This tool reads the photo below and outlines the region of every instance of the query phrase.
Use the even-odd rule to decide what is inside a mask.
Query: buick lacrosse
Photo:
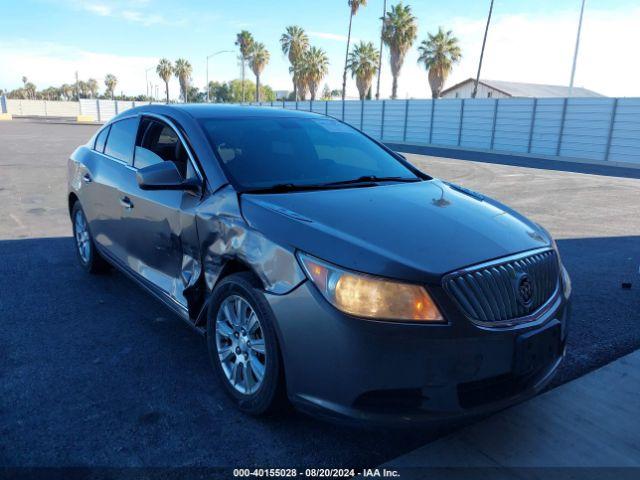
[[[542,227],[489,197],[426,175],[400,155],[343,122],[318,114],[269,108],[201,105],[151,106],[128,109],[103,126],[88,143],[75,150],[68,163],[68,202],[79,263],[92,274],[114,265],[206,337],[210,359],[223,387],[240,410],[259,415],[291,402],[300,409],[326,417],[383,424],[443,420],[493,411],[534,395],[549,382],[564,355],[571,284],[553,239]]]

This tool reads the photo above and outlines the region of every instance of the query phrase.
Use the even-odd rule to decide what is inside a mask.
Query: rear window
[[[226,172],[240,188],[247,189],[263,188],[288,183],[299,185],[347,181],[363,176],[417,178],[411,170],[386,150],[358,131],[331,118],[249,117],[247,118],[203,119],[201,123]]]
[[[135,139],[137,131],[138,122],[138,118],[130,118],[113,123],[108,136],[104,152],[107,155],[131,165],[132,163],[132,157]]]
[[[96,138],[94,146],[94,149],[99,152],[102,153],[104,152],[105,145],[110,128],[110,126],[108,126],[101,131],[100,131]]]

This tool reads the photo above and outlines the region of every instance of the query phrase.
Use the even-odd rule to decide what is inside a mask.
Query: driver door
[[[200,195],[193,192],[177,190],[142,190],[133,175],[121,189],[120,194],[125,207],[122,214],[122,224],[125,230],[127,261],[129,268],[159,289],[182,307],[187,307],[184,291],[200,272],[193,269],[199,265],[198,242],[194,211],[200,200]],[[135,170],[157,163],[168,161],[174,162],[184,179],[198,175],[191,162],[185,146],[172,126],[154,117],[142,117],[136,140],[133,166]]]

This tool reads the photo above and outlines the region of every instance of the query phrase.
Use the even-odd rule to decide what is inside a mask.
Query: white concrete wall
[[[79,114],[79,106],[78,102],[33,100],[7,99],[7,113],[17,116],[47,116],[74,117]]]

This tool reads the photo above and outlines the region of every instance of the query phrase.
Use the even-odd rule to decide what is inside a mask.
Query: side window
[[[95,140],[94,149],[99,152],[102,153],[104,152],[105,145],[109,131],[111,127],[109,126],[108,126],[102,130],[98,135]]]
[[[107,140],[104,153],[130,165],[132,164],[132,158],[133,148],[137,130],[138,122],[138,118],[130,118],[113,123],[110,130]]]
[[[141,168],[165,161],[170,161],[174,163],[183,177],[187,177],[189,164],[187,151],[174,130],[168,125],[160,121],[148,118],[143,118],[136,142],[135,155],[135,168]]]

